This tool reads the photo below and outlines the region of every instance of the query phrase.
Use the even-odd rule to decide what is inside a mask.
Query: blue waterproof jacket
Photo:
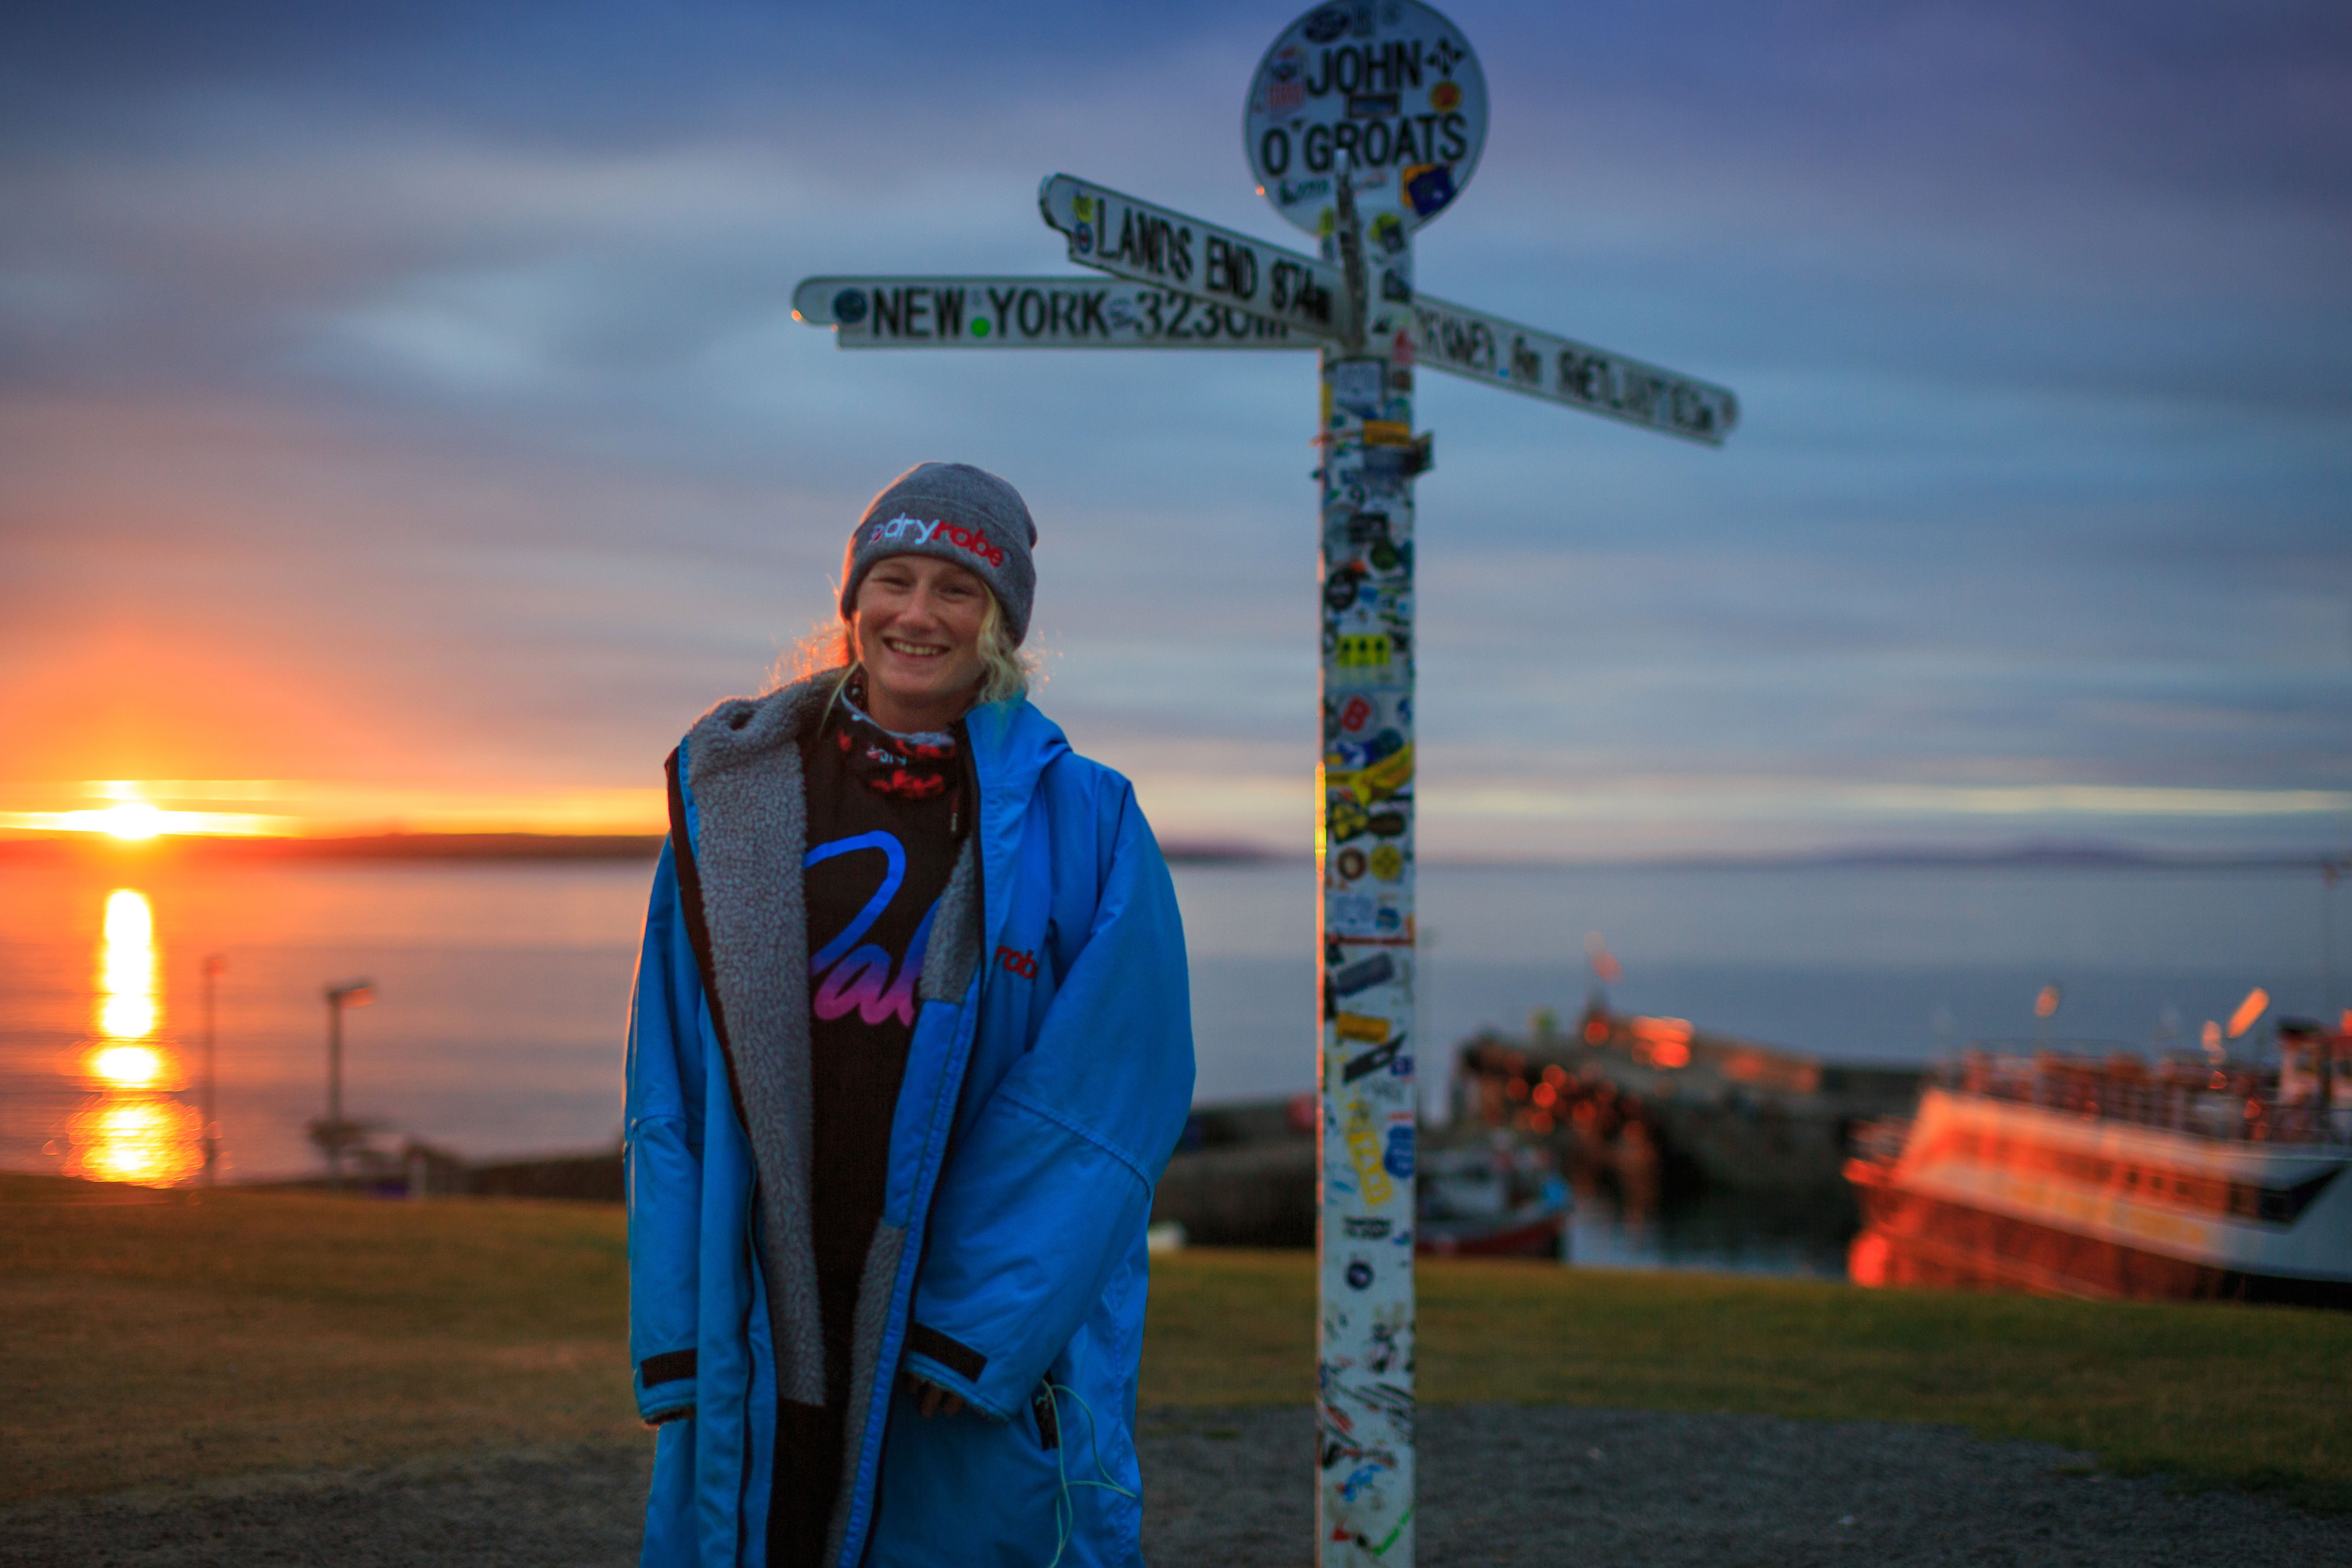
[[[834,1565],[1139,1563],[1140,1490],[1132,1427],[1147,1284],[1145,1230],[1154,1184],[1182,1129],[1193,1080],[1187,973],[1179,914],[1166,867],[1126,779],[1072,752],[1058,727],[1022,700],[975,707],[964,721],[978,812],[920,961],[919,1008],[893,1126],[884,1214],[861,1284],[843,1481],[827,1555]],[[660,1426],[642,1559],[649,1566],[763,1564],[779,1397],[821,1405],[826,1394],[808,1226],[808,943],[800,889],[806,836],[797,738],[830,689],[823,676],[764,698],[721,702],[690,731],[670,761],[672,833],[656,873],[630,1026],[626,1119],[632,1354],[641,1415]],[[924,1420],[900,1389],[902,1370],[963,1396],[964,1414]]]

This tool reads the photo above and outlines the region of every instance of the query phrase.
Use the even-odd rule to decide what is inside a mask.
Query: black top
[[[851,723],[837,710],[819,733],[802,742],[809,847],[803,879],[811,959],[813,1182],[811,1209],[825,1358],[826,1405],[821,1410],[785,1403],[779,1426],[775,1492],[771,1507],[770,1561],[779,1568],[817,1563],[840,1479],[857,1292],[866,1254],[883,1212],[891,1130],[919,1006],[916,992],[934,913],[953,869],[964,801],[960,783],[916,799],[851,768]]]

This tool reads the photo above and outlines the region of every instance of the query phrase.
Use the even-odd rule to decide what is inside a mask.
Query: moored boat
[[[2174,1060],[2150,1065],[2130,1054],[1971,1052],[1925,1090],[1908,1122],[1880,1121],[1859,1131],[1847,1169],[1865,1220],[1849,1252],[1850,1275],[1858,1284],[1972,1286],[2107,1299],[2217,1299],[2352,1308],[2352,1035],[2284,1024],[2278,1068]]]
[[[1468,1141],[1427,1148],[1419,1160],[1415,1247],[1420,1253],[1442,1255],[1567,1258],[1568,1220],[1573,1204],[1570,1189],[1549,1151],[1500,1130],[1482,1131]]]

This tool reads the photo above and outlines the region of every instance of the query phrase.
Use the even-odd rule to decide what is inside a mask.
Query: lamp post
[[[2315,1050],[2316,1071],[2315,1092],[2321,1127],[2333,1138],[2334,1118],[2336,1037],[2352,1032],[2352,1014],[2336,1017],[2336,994],[2333,959],[2332,913],[2334,890],[2343,873],[2339,861],[2324,858],[2320,864],[2321,882],[2322,1023]]]
[[[215,1005],[217,976],[227,967],[225,954],[209,954],[202,960],[203,996],[203,1067],[201,1098],[204,1155],[203,1182],[207,1187],[215,1184],[218,1145],[215,1117]]]
[[[366,979],[325,987],[324,995],[329,1009],[328,1067],[328,1111],[324,1132],[330,1167],[330,1190],[340,1192],[341,1185],[342,1148],[347,1131],[342,1110],[342,1016],[345,1008],[370,1005],[374,999],[373,983]]]

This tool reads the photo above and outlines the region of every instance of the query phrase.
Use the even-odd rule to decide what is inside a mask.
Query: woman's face
[[[978,637],[990,595],[976,574],[951,563],[927,556],[900,554],[881,561],[861,580],[854,609],[853,630],[857,654],[866,672],[867,699],[874,718],[886,728],[902,731],[946,727],[966,711],[983,670]]]

